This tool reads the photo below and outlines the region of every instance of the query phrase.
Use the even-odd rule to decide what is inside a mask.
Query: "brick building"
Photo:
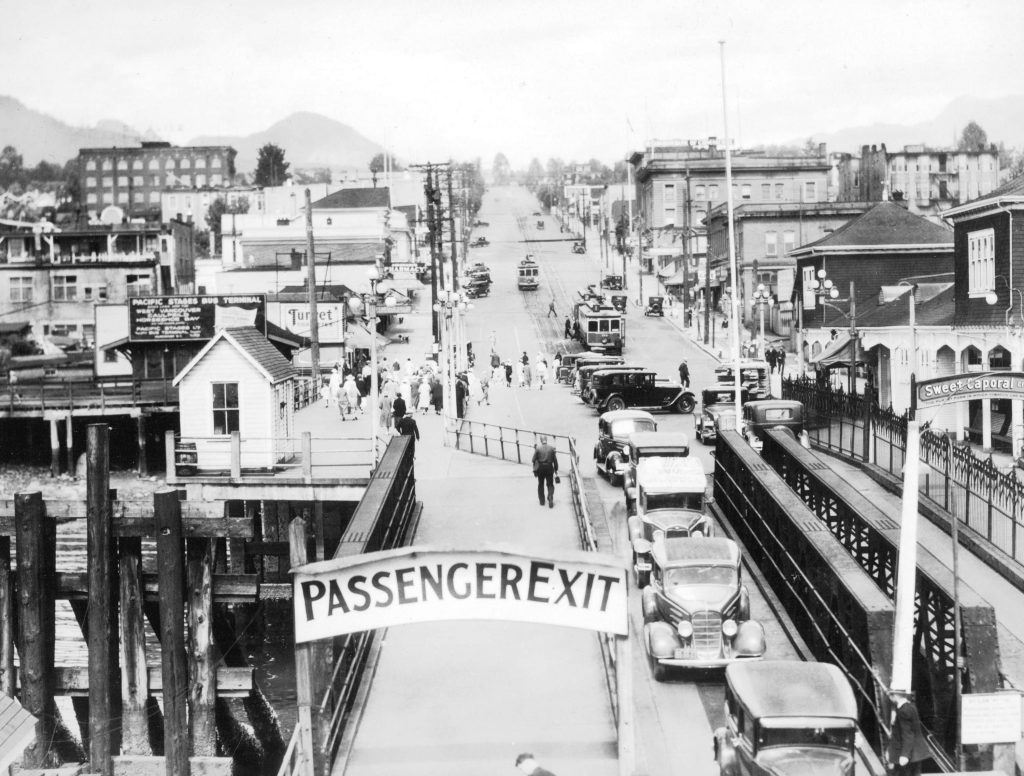
[[[161,195],[164,189],[179,188],[183,190],[226,187],[234,183],[236,150],[228,146],[177,147],[165,142],[143,142],[139,147],[88,148],[80,149],[77,164],[83,206],[92,215],[98,215],[105,207],[113,205],[121,208],[130,217],[143,217],[149,220],[159,220],[161,216]]]

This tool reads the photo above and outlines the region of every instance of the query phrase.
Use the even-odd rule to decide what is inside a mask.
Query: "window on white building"
[[[117,170],[128,170],[128,163],[126,159],[122,159],[117,161]]]
[[[220,169],[222,166],[222,162],[220,156],[216,156],[212,158],[211,164],[212,168],[216,169]]]
[[[697,185],[694,190],[694,199],[698,200],[704,200],[706,197],[706,189],[704,185]]]
[[[93,159],[89,159],[86,163],[86,171],[93,171],[97,169],[96,161]]]
[[[151,292],[151,281],[149,275],[130,275],[126,275],[126,292],[129,297],[136,296],[148,296]]]
[[[97,178],[94,176],[90,176],[86,178],[86,188],[95,188],[97,185]]]
[[[791,230],[787,230],[783,232],[784,253],[788,253],[795,249],[795,232]]]
[[[20,277],[16,276],[10,278],[10,301],[17,303],[28,303],[33,301],[33,286],[32,277]]]
[[[743,184],[741,188],[741,198],[747,200],[751,199],[752,193],[752,186],[749,184]]]
[[[159,170],[160,168],[159,161],[154,158],[149,160],[148,165],[148,169],[152,171]]]
[[[175,163],[173,159],[166,159],[164,166],[165,170],[173,170],[175,166]]]
[[[203,174],[197,174],[195,177],[195,183],[196,187],[202,187],[206,186],[206,176]]]
[[[979,230],[968,233],[969,296],[982,296],[995,289],[995,265],[994,242],[994,229]]]
[[[718,185],[710,185],[708,188],[708,200],[714,201],[718,199]]]
[[[773,257],[778,255],[777,231],[767,231],[765,234],[765,255]]]
[[[804,201],[809,202],[813,202],[817,200],[816,186],[816,182],[812,181],[807,181],[804,185],[804,189],[805,197]]]
[[[113,167],[111,159],[104,159],[102,162],[102,170],[107,171],[112,170]]]
[[[676,220],[676,193],[675,184],[663,184],[663,220],[665,224],[675,224]]]
[[[186,187],[191,186],[191,175],[185,174],[180,176],[180,181],[181,185]]]
[[[771,184],[767,183],[761,183],[761,200],[767,200],[771,198]]]
[[[239,420],[239,383],[212,383],[213,434],[218,435],[227,435],[240,429]]]
[[[191,160],[188,158],[183,158],[180,162],[180,169],[191,169]]]
[[[137,170],[142,170],[144,166],[142,160],[137,159],[132,162],[132,170],[139,171]]]
[[[195,169],[206,169],[206,159],[202,157],[195,159]]]
[[[53,286],[52,300],[56,301],[76,301],[78,297],[77,276],[71,275],[61,276],[63,275],[53,276],[52,282]]]
[[[775,183],[775,199],[780,200],[784,198],[784,183]]]

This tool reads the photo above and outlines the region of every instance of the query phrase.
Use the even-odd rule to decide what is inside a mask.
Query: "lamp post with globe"
[[[356,315],[364,313],[370,329],[371,382],[370,387],[371,413],[371,448],[373,468],[376,467],[379,457],[379,448],[378,437],[380,422],[379,406],[380,396],[379,375],[377,353],[377,284],[380,278],[380,273],[377,267],[370,267],[367,272],[370,285],[370,293],[365,297],[365,302],[355,298],[349,300],[349,308]],[[385,307],[391,307],[395,305],[395,300],[390,296],[384,301]]]
[[[751,303],[759,308],[759,341],[758,352],[759,358],[763,360],[766,354],[765,325],[765,306],[771,307],[773,303],[773,299],[770,293],[762,283],[758,285],[751,299]]]

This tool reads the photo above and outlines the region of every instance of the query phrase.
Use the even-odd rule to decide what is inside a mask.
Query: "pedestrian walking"
[[[499,356],[496,352],[497,351],[491,350],[490,363],[492,369],[496,368],[501,365],[501,360]]]
[[[485,404],[489,405],[489,389],[491,378],[489,373],[485,371],[483,376],[480,380],[480,383],[482,398]]]
[[[416,442],[420,437],[418,426],[412,415],[404,415],[396,424],[396,429],[400,435],[408,436],[412,437],[410,445],[414,457],[415,453]]]
[[[390,428],[392,419],[392,399],[386,393],[380,392],[378,399],[378,421],[381,429],[386,429]]]
[[[786,351],[780,347],[777,352],[778,353],[777,358],[778,370],[782,375],[784,372],[785,363],[786,357]]]
[[[523,753],[518,755],[515,761],[515,767],[528,776],[556,776],[552,772],[542,767],[536,760],[532,753]]]
[[[890,743],[888,755],[889,764],[896,776],[920,776],[923,761],[929,759],[931,755],[923,732],[917,708],[905,692],[889,691],[890,701],[893,705]]]
[[[341,419],[344,422],[352,410],[347,393],[340,387],[339,387],[334,399],[335,403],[338,408]]]
[[[330,407],[332,402],[337,403],[341,389],[342,381],[340,373],[336,366],[330,374],[328,382],[328,389],[325,393],[325,407]]]
[[[418,394],[419,394],[418,403],[418,408],[421,414],[426,414],[431,403],[431,388],[430,381],[424,376],[419,383]]]
[[[443,409],[443,387],[440,381],[436,378],[431,380],[430,388],[431,392],[431,402],[433,405],[435,410],[435,414],[440,415]]]
[[[465,416],[465,412],[466,398],[468,390],[463,374],[457,376],[455,387],[456,410],[457,418],[462,420]]]
[[[556,310],[554,297],[553,296],[549,303],[548,312],[546,317],[558,317]]]
[[[414,406],[412,396],[411,383],[408,378],[403,377],[399,386],[399,393],[403,400],[406,407],[406,412],[409,412]]]
[[[572,324],[570,318],[567,316],[565,320],[564,327],[564,339],[570,339],[572,335]]]
[[[541,435],[535,449],[532,461],[534,475],[537,479],[537,493],[539,502],[542,507],[545,502],[545,486],[547,489],[547,502],[549,507],[553,509],[554,485],[554,479],[558,470],[556,451],[548,442],[547,436]]]
[[[548,378],[548,369],[546,360],[539,360],[537,364],[537,373],[539,388],[539,390],[543,390]]]
[[[506,387],[512,387],[512,382],[513,368],[510,362],[506,361],[504,365],[504,372]]]
[[[533,371],[530,364],[527,362],[523,364],[523,369],[525,388],[529,390],[532,386]]]
[[[359,408],[360,398],[360,394],[356,384],[354,376],[350,373],[345,379],[342,388],[349,404],[349,413],[353,413]]]
[[[678,368],[680,380],[680,382],[683,388],[689,388],[690,384],[690,378],[689,369],[685,359],[681,361]]]
[[[405,372],[407,377],[411,378],[416,370],[411,357],[407,357],[405,367]]]
[[[398,420],[406,414],[407,410],[407,405],[401,394],[395,397],[392,403],[392,416],[396,425]]]
[[[469,399],[476,402],[478,407],[482,399],[482,392],[480,382],[474,371],[471,370],[466,373],[466,379]]]
[[[522,388],[525,384],[525,364],[521,361],[517,361],[515,366],[516,374],[516,378],[518,387]]]

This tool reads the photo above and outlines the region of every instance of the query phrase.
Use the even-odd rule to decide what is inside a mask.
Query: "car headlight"
[[[694,538],[703,538],[705,535],[703,527],[699,527],[691,531],[690,536]]]
[[[677,626],[677,632],[682,639],[689,639],[693,633],[693,628],[692,623],[688,620],[682,620]]]
[[[738,629],[737,623],[732,619],[728,619],[723,622],[722,627],[723,634],[728,638],[732,638],[737,633]]]

